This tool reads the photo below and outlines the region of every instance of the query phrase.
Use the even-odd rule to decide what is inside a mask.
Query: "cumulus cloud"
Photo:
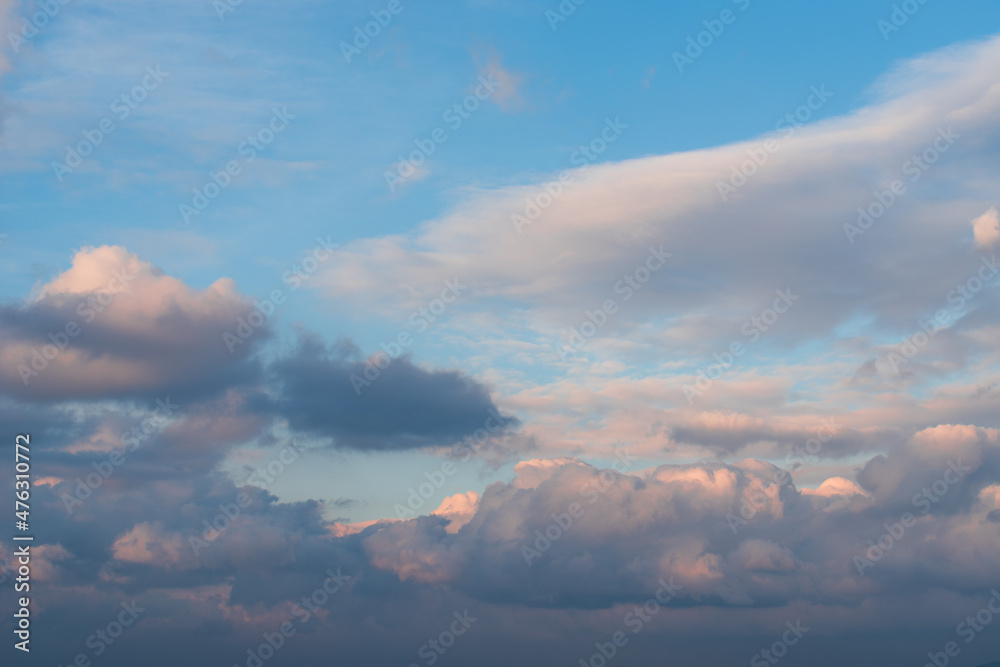
[[[43,608],[75,600],[78,588],[97,575],[103,586],[151,601],[159,618],[174,619],[182,611],[200,624],[228,618],[234,629],[266,627],[292,615],[292,604],[317,587],[319,575],[336,566],[352,576],[350,595],[328,604],[321,615],[335,625],[356,627],[359,610],[382,614],[388,605],[403,615],[393,628],[396,633],[418,632],[404,610],[469,607],[486,618],[507,618],[511,631],[528,631],[529,618],[559,624],[567,640],[617,630],[628,610],[650,598],[664,580],[682,587],[669,606],[668,634],[712,622],[716,642],[736,641],[727,627],[744,627],[764,615],[808,612],[813,623],[840,637],[892,629],[898,618],[888,610],[916,605],[915,594],[942,605],[932,616],[948,619],[1000,576],[995,557],[1000,541],[993,518],[1000,509],[1000,445],[995,431],[958,424],[922,430],[882,460],[876,456],[854,479],[830,478],[815,491],[798,490],[771,464],[751,459],[732,464],[660,465],[631,473],[599,468],[573,458],[523,461],[510,481],[491,484],[481,496],[471,492],[452,495],[427,517],[346,525],[324,521],[320,502],[282,503],[273,495],[247,487],[240,489],[204,468],[186,476],[162,468],[138,476],[128,467],[120,475],[144,482],[108,486],[72,517],[59,516],[61,486],[36,488],[36,501],[49,529],[61,537],[46,553],[47,586],[38,593]],[[869,546],[907,511],[918,520],[859,573],[856,557],[870,559]],[[238,496],[242,491],[251,498],[218,534],[204,532]],[[952,458],[959,459],[965,473],[938,489]],[[912,499],[925,488],[938,499],[923,506]],[[153,623],[158,633],[170,632],[165,620]],[[195,550],[190,537],[209,538]],[[717,623],[722,613],[736,626]]]
[[[237,290],[232,280],[222,278],[203,290],[193,289],[119,246],[82,248],[74,257],[72,267],[41,287],[36,298],[28,302],[0,307],[0,392],[41,400],[147,395],[175,391],[210,393],[252,378],[255,371],[246,361],[254,346],[269,335],[265,324],[249,342],[230,353],[222,338],[225,333],[235,331],[240,318],[245,318],[253,308]]]
[[[142,522],[115,540],[112,546],[112,555],[116,560],[135,563],[158,564],[162,566],[169,566],[179,562],[187,548],[181,535],[175,534],[165,538],[163,534],[163,525],[159,523]]]
[[[514,418],[500,413],[487,388],[459,371],[432,371],[417,367],[407,356],[391,360],[387,367],[379,367],[387,357],[367,360],[354,358],[358,351],[351,345],[327,346],[316,338],[306,336],[292,353],[271,366],[273,381],[282,388],[271,408],[285,418],[293,428],[333,439],[336,446],[362,450],[398,450],[453,445],[473,436],[472,444],[484,445],[488,439],[499,438],[516,428],[519,422]]]
[[[444,499],[440,505],[432,514],[446,518],[449,522],[446,528],[446,533],[456,533],[474,517],[479,501],[479,494],[474,491],[469,491],[450,496]]]
[[[992,249],[1000,238],[1000,215],[997,208],[993,207],[983,214],[972,221],[975,242],[978,247],[982,249]]]
[[[936,580],[944,587],[988,586],[998,567],[985,553],[999,545],[996,530],[981,532],[967,548],[958,536],[986,523],[997,502],[996,483],[1000,453],[995,434],[953,427],[953,433],[915,435],[911,447],[892,454],[888,466],[873,460],[860,475],[863,486],[845,478],[831,478],[815,491],[799,491],[770,464],[749,460],[733,465],[665,465],[633,475],[595,468],[580,461],[532,462],[518,469],[530,481],[493,484],[483,495],[471,520],[454,533],[431,516],[385,526],[363,541],[375,567],[392,570],[401,580],[445,584],[486,601],[575,608],[596,608],[645,599],[660,578],[673,578],[684,587],[683,604],[731,607],[788,605],[803,601],[813,604],[859,604],[868,594],[892,595],[896,576],[918,577],[909,564],[928,557],[934,564]],[[865,556],[867,545],[907,511],[920,519],[883,562],[880,556],[859,571],[855,555]],[[937,455],[929,459],[923,450],[928,436],[948,439],[938,443]],[[946,566],[945,543],[963,567]],[[948,474],[950,461],[960,465],[961,474]],[[929,487],[931,496],[913,497]]]

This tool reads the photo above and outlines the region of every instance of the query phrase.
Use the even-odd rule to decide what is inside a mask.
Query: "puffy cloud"
[[[736,464],[663,465],[634,474],[598,469],[576,460],[523,462],[511,484],[492,484],[479,501],[474,516],[458,531],[448,531],[433,516],[387,525],[363,540],[374,566],[394,572],[402,580],[446,585],[485,601],[589,609],[641,601],[660,578],[672,578],[685,587],[682,604],[726,607],[841,603],[858,605],[866,594],[894,595],[901,577],[920,578],[913,564],[925,557],[933,564],[937,584],[955,591],[986,585],[1000,572],[986,554],[1000,544],[1000,534],[981,530],[997,507],[996,481],[1000,475],[1000,450],[993,434],[948,426],[943,433],[921,432],[881,464],[882,456],[872,460],[859,475],[865,487],[845,478],[830,478],[816,490],[797,490],[771,465],[750,459]],[[859,572],[855,556],[866,558],[867,547],[906,512],[919,518],[883,561],[880,556]],[[928,438],[935,439],[943,457],[958,455],[954,443],[975,441],[977,456],[962,459],[961,467],[940,466],[941,458],[927,458]],[[967,544],[961,551],[962,568],[946,566],[945,545]]]
[[[800,490],[803,494],[820,496],[827,498],[839,496],[848,496],[865,495],[865,491],[854,482],[842,477],[834,477],[826,480],[815,490],[805,489]]]
[[[164,536],[162,523],[142,522],[115,540],[112,546],[112,554],[115,559],[134,563],[155,564],[161,567],[169,568],[179,562],[187,547],[182,536],[178,534]]]
[[[257,635],[292,615],[292,605],[319,585],[326,569],[340,567],[353,577],[349,595],[326,604],[317,622],[358,629],[364,614],[401,614],[392,624],[395,633],[419,632],[406,615],[442,607],[442,618],[461,608],[525,632],[542,617],[567,640],[617,630],[628,611],[652,597],[663,579],[682,586],[657,634],[684,633],[710,623],[716,642],[736,642],[732,627],[748,628],[765,614],[780,627],[789,614],[800,615],[839,638],[894,628],[900,616],[890,610],[917,607],[917,594],[940,605],[931,616],[947,623],[1000,576],[994,557],[1000,541],[992,516],[1000,506],[1000,448],[992,431],[956,425],[921,431],[888,454],[886,468],[905,471],[899,479],[876,475],[874,459],[858,475],[865,487],[845,478],[830,478],[815,491],[799,491],[771,464],[751,459],[732,464],[661,465],[631,473],[597,468],[577,459],[531,460],[517,464],[512,481],[494,483],[481,495],[461,492],[446,499],[432,514],[407,521],[364,522],[348,526],[324,521],[320,503],[281,503],[274,496],[246,487],[253,500],[196,554],[189,543],[242,491],[203,468],[182,476],[163,468],[137,474],[131,466],[115,474],[144,480],[105,487],[71,518],[60,517],[59,487],[35,487],[40,522],[61,538],[51,548],[50,581],[39,593],[39,604],[48,612],[76,602],[81,589],[97,578],[104,589],[125,591],[156,608],[155,637],[170,632],[171,619],[190,615],[192,623],[230,623],[233,632],[258,627]],[[942,477],[941,458],[960,454],[978,462],[923,513],[912,495]],[[906,510],[919,517],[881,558],[860,574],[855,563]],[[239,653],[246,638],[213,638]],[[486,637],[468,641],[480,652]],[[752,632],[767,634],[766,622]],[[163,433],[164,443],[178,434]]]
[[[365,450],[396,450],[455,445],[465,439],[475,447],[504,436],[518,425],[518,419],[500,414],[487,388],[459,371],[431,371],[418,367],[406,356],[396,359],[380,370],[373,360],[353,359],[354,347],[342,345],[329,348],[319,340],[306,336],[293,353],[271,366],[272,377],[281,392],[270,408],[287,419],[293,428],[333,439],[337,447]],[[365,384],[354,384],[361,378]]]
[[[231,279],[220,279],[205,290],[195,290],[117,245],[81,249],[74,258],[72,267],[42,287],[34,300],[15,306],[0,306],[0,391],[37,400],[148,396],[170,392],[211,393],[255,378],[254,366],[246,361],[255,344],[268,336],[266,324],[255,332],[256,337],[230,354],[222,335],[235,330],[239,321],[254,309],[237,291]]]
[[[743,569],[747,571],[790,571],[796,568],[795,559],[790,550],[777,544],[763,540],[752,539],[742,542],[733,555],[733,560]]]
[[[922,508],[928,503],[951,512],[967,506],[979,489],[1000,473],[1000,431],[968,425],[948,424],[924,429],[916,433],[905,446],[871,459],[858,473],[858,483],[879,502],[888,506],[920,504]],[[933,497],[917,501],[916,493],[932,487],[938,485]],[[964,482],[968,478],[968,483],[955,484],[956,475]],[[951,492],[957,485],[958,491]]]
[[[992,207],[987,212],[973,220],[972,223],[976,245],[982,249],[992,249],[1000,238],[1000,213],[996,207]]]
[[[584,465],[579,460],[571,458],[549,459],[534,459],[518,462],[513,469],[517,476],[512,483],[517,489],[535,489],[544,481],[550,478],[561,468],[566,465]]]
[[[475,514],[479,499],[479,494],[473,491],[455,494],[444,499],[436,510],[431,514],[448,519],[449,523],[446,528],[447,533],[456,533],[465,525],[469,523]]]

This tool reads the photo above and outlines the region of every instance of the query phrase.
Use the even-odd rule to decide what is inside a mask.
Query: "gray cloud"
[[[425,370],[417,366],[406,356],[392,360],[371,382],[357,391],[350,378],[363,378],[374,365],[356,358],[356,351],[348,344],[329,348],[319,340],[306,336],[291,354],[270,366],[271,380],[281,389],[272,409],[288,420],[291,428],[334,439],[335,446],[363,450],[398,450],[453,445],[477,433],[498,437],[513,430],[520,423],[514,418],[500,413],[487,388],[459,371]]]

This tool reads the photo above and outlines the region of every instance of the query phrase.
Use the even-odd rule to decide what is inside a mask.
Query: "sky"
[[[472,0],[466,2],[183,0],[145,5],[112,0],[0,0],[0,436],[11,445],[0,474],[13,496],[18,434],[31,436],[31,653],[15,649],[17,541],[0,538],[3,663],[41,665],[311,665],[334,657],[343,665],[817,665],[982,665],[1000,658],[1000,324],[1000,6],[987,0],[808,3],[754,0],[663,2]]]

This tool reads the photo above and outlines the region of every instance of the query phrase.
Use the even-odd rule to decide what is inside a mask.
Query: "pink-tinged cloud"
[[[479,500],[479,494],[473,491],[455,494],[444,499],[436,510],[431,514],[446,518],[449,522],[445,531],[451,534],[456,533],[472,519],[477,509]]]
[[[0,322],[3,338],[0,344],[0,388],[9,393],[40,400],[146,394],[176,388],[218,391],[225,383],[236,384],[248,373],[242,366],[250,349],[269,335],[266,324],[230,352],[222,336],[235,333],[240,319],[253,309],[229,279],[220,279],[204,290],[193,289],[118,245],[81,249],[74,258],[72,267],[45,284],[31,302],[1,308]]]
[[[972,223],[975,241],[977,246],[984,250],[989,250],[995,247],[1000,239],[1000,213],[996,207],[992,207],[987,212],[973,220]]]

